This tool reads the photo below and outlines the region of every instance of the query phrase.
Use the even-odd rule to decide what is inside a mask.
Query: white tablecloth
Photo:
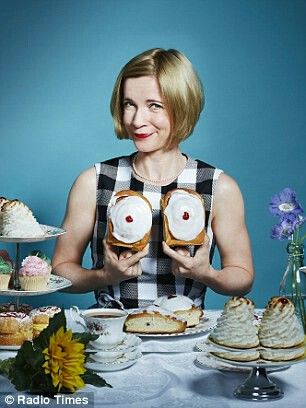
[[[284,390],[284,399],[264,402],[243,401],[233,397],[233,390],[247,378],[247,373],[242,373],[218,370],[200,367],[194,363],[198,354],[194,352],[195,344],[206,337],[207,333],[203,334],[162,339],[143,338],[141,348],[143,355],[133,366],[121,371],[99,373],[114,388],[97,388],[89,385],[81,391],[93,392],[94,407],[141,408],[200,408],[204,407],[223,408],[233,408],[258,407],[258,404],[271,407],[284,408],[292,407],[297,408],[306,408],[306,363],[300,363],[292,366],[286,370],[270,373],[269,378]],[[0,377],[0,392],[7,392],[15,390],[5,378]],[[80,330],[77,326],[68,319],[68,324],[71,328]]]

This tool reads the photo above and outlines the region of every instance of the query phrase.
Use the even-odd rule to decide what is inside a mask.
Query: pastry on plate
[[[8,255],[7,251],[0,251],[0,289],[3,290],[7,290],[9,286],[9,282],[12,274],[14,270],[13,265],[13,264],[5,254],[6,253]]]
[[[244,297],[234,296],[228,300],[221,315],[217,320],[217,324],[210,334],[209,336],[210,340],[218,344],[232,348],[247,349],[255,347],[259,345],[259,340],[256,326],[254,323],[254,304],[251,300]]]
[[[270,348],[290,348],[302,344],[304,341],[304,331],[301,323],[296,316],[294,304],[286,297],[272,297],[268,303],[262,317],[259,327],[259,339],[262,346]]]
[[[162,296],[156,299],[153,304],[164,309],[168,310],[175,315],[187,321],[187,327],[193,327],[200,323],[200,319],[203,315],[203,309],[199,307],[195,306],[193,300],[186,296],[180,295],[169,295],[167,296]]]
[[[260,350],[260,355],[262,359],[270,361],[275,361],[277,362],[294,360],[304,356],[305,351],[305,347],[303,345],[302,347],[282,349],[274,349],[270,348],[270,349],[266,348]]]
[[[244,350],[242,351],[224,351],[212,352],[211,354],[221,358],[233,361],[247,362],[251,361],[255,361],[259,359],[260,355],[259,351],[255,350],[249,351],[251,350]]]
[[[6,303],[0,304],[0,313],[3,312],[15,312],[15,311],[24,313],[28,315],[33,308],[31,305],[22,303],[23,304],[18,304],[18,308],[17,310],[17,306],[15,303],[9,302],[10,303]]]
[[[19,277],[21,289],[27,291],[35,291],[46,290],[47,286],[50,276],[50,266],[47,261],[37,256],[27,256],[22,262],[21,267],[19,271]]]
[[[164,240],[168,246],[202,245],[204,243],[205,233],[204,227],[205,225],[205,218],[204,201],[201,195],[192,190],[186,189],[174,189],[166,194],[161,200],[161,206],[163,217],[163,228]]]
[[[133,312],[129,314],[125,322],[125,332],[147,334],[165,334],[180,333],[184,332],[187,326],[187,322],[169,311],[153,305],[143,310]]]
[[[4,236],[15,238],[27,238],[40,237],[45,235],[45,231],[43,229],[37,221],[32,212],[27,205],[20,201],[21,200],[7,200],[1,207],[1,220],[2,224],[1,233]]]
[[[107,243],[111,245],[129,248],[135,251],[143,250],[149,241],[152,224],[152,208],[150,202],[141,194],[131,190],[124,190],[116,193],[111,200],[108,209],[108,224]]]
[[[33,336],[34,338],[38,336],[44,329],[48,327],[50,319],[51,318],[56,314],[60,312],[61,310],[59,307],[55,306],[44,306],[32,310],[30,313],[30,316],[33,322]]]
[[[22,345],[24,341],[28,340],[32,340],[33,331],[33,327],[31,318],[27,314],[20,312],[0,312],[0,346],[17,346]]]

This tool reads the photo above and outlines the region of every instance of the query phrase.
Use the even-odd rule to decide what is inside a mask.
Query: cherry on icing
[[[129,216],[126,216],[125,220],[129,223],[133,222],[133,219],[131,215],[127,215]]]
[[[182,217],[184,221],[185,220],[188,220],[189,218],[189,213],[186,211],[185,211]]]

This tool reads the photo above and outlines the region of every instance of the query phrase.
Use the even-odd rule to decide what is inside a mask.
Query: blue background
[[[250,295],[258,307],[263,307],[271,296],[278,293],[278,285],[286,264],[286,242],[272,241],[269,236],[271,227],[276,220],[269,213],[267,207],[271,197],[288,185],[296,190],[300,203],[306,207],[305,169],[306,87],[306,2],[295,0],[154,0],[40,0],[0,0],[0,46],[1,54],[0,77],[0,150],[1,154],[0,195],[13,199],[18,198],[28,204],[41,223],[59,226],[63,219],[68,191],[77,175],[95,162],[132,152],[134,146],[128,141],[118,141],[114,135],[109,103],[113,84],[120,69],[131,57],[149,48],[158,47],[179,49],[189,57],[203,81],[206,97],[206,106],[194,133],[181,147],[186,153],[221,168],[237,180],[245,198],[246,220],[252,243],[256,273],[256,279]],[[90,306],[94,299],[92,294],[77,295],[56,293],[45,296],[28,297],[21,300],[37,305],[49,304]],[[54,240],[34,245],[22,245],[22,257],[35,247],[52,256]],[[222,307],[227,298],[208,291],[206,308]],[[13,256],[15,249],[13,244],[2,244]],[[84,262],[85,267],[91,266],[87,251]],[[10,299],[0,296],[2,302]]]

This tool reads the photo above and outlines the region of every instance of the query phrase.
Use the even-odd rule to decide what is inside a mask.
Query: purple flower
[[[279,240],[289,239],[291,236],[296,230],[298,228],[305,222],[305,217],[291,213],[284,215],[280,223],[271,228],[271,238],[274,239],[281,239]]]
[[[295,192],[289,188],[286,188],[279,193],[273,196],[269,205],[269,209],[272,214],[276,216],[281,216],[281,220],[289,214],[293,214],[296,216],[303,213],[303,209],[298,202],[296,196]]]

